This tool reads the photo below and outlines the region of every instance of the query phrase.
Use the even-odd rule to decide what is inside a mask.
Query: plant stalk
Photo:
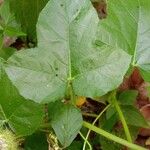
[[[112,101],[118,113],[120,119],[123,126],[126,137],[129,142],[132,143],[132,140],[130,132],[125,119],[122,111],[121,110],[121,109],[116,98],[116,92],[113,93],[111,99],[112,97]]]
[[[109,139],[115,142],[128,147],[129,148],[133,149],[134,150],[149,150],[147,149],[142,147],[135,144],[129,142],[114,135],[109,133],[110,132],[107,132],[97,127],[92,125],[92,124],[89,123],[84,121],[83,124],[83,126],[101,135],[108,139]]]
[[[70,98],[72,105],[76,106],[74,105],[76,105],[75,99],[75,95],[73,90],[72,81],[70,81],[69,86],[69,90]]]
[[[111,104],[110,104],[104,108],[102,112],[101,110],[101,112],[95,119],[92,124],[92,125],[96,125],[95,124],[105,111],[109,108]],[[85,150],[87,141],[88,141],[88,138],[90,134],[91,130],[89,130],[86,136],[85,141],[83,146],[83,150]]]
[[[87,145],[88,143],[89,149],[90,150],[92,150],[92,146],[91,145],[88,141],[83,135],[80,131],[79,133],[80,135],[85,142],[86,140]]]

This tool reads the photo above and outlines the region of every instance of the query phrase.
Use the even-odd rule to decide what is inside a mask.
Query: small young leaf
[[[131,105],[120,105],[121,107],[121,109],[124,115],[126,121],[128,125],[130,125],[138,127],[144,127],[148,128],[149,127],[148,124],[138,109]],[[116,114],[116,111],[114,107],[110,107],[107,112],[106,115],[107,119],[109,119],[114,115]]]
[[[106,119],[110,119],[115,113],[116,115],[116,109],[115,111],[114,106],[113,108],[112,106],[108,108],[106,112]]]
[[[103,125],[103,129],[108,131],[112,131],[112,130],[114,126],[117,122],[118,121],[118,117],[117,113],[114,113],[110,118],[105,120]]]
[[[120,103],[120,105],[134,105],[134,103],[138,94],[139,93],[135,90],[129,90],[122,92],[119,96],[118,100]]]
[[[52,128],[53,128],[61,144],[65,147],[69,146],[77,135],[82,126],[82,116],[80,111],[76,108],[70,105],[66,105],[62,103],[62,104],[59,102],[55,102],[57,103],[50,103],[49,109],[51,121]]]
[[[26,36],[26,34],[21,31],[18,30],[18,27],[17,29],[14,27],[7,26],[5,29],[4,35],[11,37],[15,36],[19,37],[20,36]]]
[[[6,48],[2,48],[0,51],[0,57],[6,60],[17,50],[14,48],[8,47]]]
[[[127,105],[122,105],[121,108],[124,114],[125,118],[127,122],[127,124],[139,127],[144,127],[148,128],[149,127],[147,122],[145,120],[141,113],[140,113],[138,109],[137,109],[133,106],[129,105],[125,106]]]

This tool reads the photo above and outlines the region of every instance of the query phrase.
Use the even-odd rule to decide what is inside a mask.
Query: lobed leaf
[[[31,101],[28,101],[21,97],[15,87],[13,86],[5,73],[4,68],[3,60],[1,60],[0,65],[0,113],[0,124],[3,125],[4,123],[8,123],[11,129],[18,135],[24,136],[32,134],[40,125],[43,119],[43,110],[42,106]]]
[[[127,0],[110,0],[112,1],[108,1],[108,13],[109,13],[108,17],[99,24],[98,30],[98,34],[97,39],[102,42],[106,44],[118,47],[122,49],[132,55],[132,63],[133,67],[138,67],[140,70],[143,76],[146,81],[150,81],[150,50],[149,52],[150,45],[149,41],[150,35],[150,20],[149,16],[150,10],[150,1],[148,0],[131,0],[133,1]]]
[[[19,91],[21,95],[28,99],[34,100],[36,102],[42,103],[54,101],[58,99],[62,99],[66,95],[69,82],[71,79],[74,92],[77,96],[95,97],[103,95],[109,91],[115,89],[122,81],[123,77],[129,66],[130,60],[130,56],[119,48],[115,48],[106,44],[100,44],[95,42],[95,36],[99,20],[97,14],[89,0],[51,0],[42,11],[38,20],[37,27],[38,48],[26,50],[15,54],[10,58],[6,67],[6,71],[9,78]]]

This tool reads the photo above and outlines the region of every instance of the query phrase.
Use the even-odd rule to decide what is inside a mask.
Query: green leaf
[[[149,127],[147,122],[145,120],[141,113],[140,113],[138,109],[133,106],[129,105],[125,106],[127,105],[122,105],[121,108],[124,114],[124,116],[127,122],[127,124],[132,125],[138,127],[144,127],[148,128]]]
[[[73,141],[71,145],[66,149],[68,150],[82,150],[82,143],[79,141]]]
[[[0,35],[1,33],[2,32],[4,28],[0,25]]]
[[[13,13],[14,11],[17,20],[20,24],[21,23],[22,28],[24,32],[28,35],[30,39],[35,39],[36,37],[36,25],[38,17],[40,12],[44,7],[48,1],[49,0],[31,0],[33,1],[29,0],[9,0],[10,2],[10,6]]]
[[[115,132],[114,131],[114,125],[117,123],[118,119],[118,114],[114,111],[113,107],[110,107],[106,112],[106,117],[103,121],[103,123],[101,127],[103,129],[109,132],[110,133],[114,134],[120,137],[120,135],[122,135],[119,131],[119,129],[117,133]],[[99,140],[101,145],[101,149],[104,150],[120,150],[122,146],[118,144],[108,140],[109,139],[107,139],[103,137],[101,135]]]
[[[95,10],[89,0],[51,0],[41,12],[37,25],[38,47],[39,48],[31,49],[14,54],[9,60],[6,69],[7,74],[12,82],[17,88],[23,97],[42,103],[54,101],[63,98],[66,94],[71,80],[74,92],[77,96],[97,97],[103,95],[119,86],[129,66],[130,60],[130,56],[124,52],[120,50],[104,44],[95,44],[95,36],[99,19]]]
[[[19,30],[18,29],[18,28],[7,26],[4,33],[5,35],[11,37],[16,36],[20,37],[18,36],[26,36],[26,34]]]
[[[9,124],[10,128],[18,135],[25,136],[33,133],[40,125],[43,119],[43,107],[33,102],[25,100],[24,98],[20,96],[16,89],[11,83],[7,77],[4,71],[3,66],[3,61],[1,60],[0,66],[1,64],[0,71],[0,114],[0,118],[1,122],[5,123],[5,122]]]
[[[8,48],[2,48],[0,51],[0,57],[1,57],[6,60],[16,51],[16,49],[11,47],[6,47]]]
[[[115,113],[111,115],[111,117],[105,120],[103,126],[102,126],[104,130],[111,131],[116,123],[117,123],[118,119],[118,117],[117,113]]]
[[[138,67],[140,70],[143,76],[146,81],[150,81],[150,50],[149,52],[150,44],[149,40],[150,34],[150,20],[149,16],[150,10],[150,1],[148,0],[112,0],[108,1],[108,17],[100,22],[98,30],[98,35],[97,39],[102,42],[113,46],[119,47],[133,56],[132,63],[132,65]]]
[[[139,127],[133,126],[130,125],[129,128],[132,139],[134,142],[137,138],[139,133]]]
[[[47,140],[46,135],[45,133],[37,132],[38,133],[34,133],[33,135],[27,137],[24,144],[25,146],[25,148],[23,149],[28,150],[47,150],[48,148],[48,144]]]
[[[114,106],[112,106],[108,108],[106,112],[106,119],[110,119],[114,114],[114,117],[116,113],[116,109],[115,111]]]
[[[121,150],[122,148],[122,146],[105,138],[101,137],[100,138],[101,149],[104,150]],[[114,134],[114,133],[113,132],[113,134]],[[117,136],[118,136],[118,135],[117,134]]]
[[[117,143],[110,141],[107,139],[103,137],[100,137],[100,141],[101,147],[102,150],[119,150],[123,149],[121,145]],[[135,141],[139,132],[139,128],[134,126],[129,126],[131,137],[132,135],[132,140]],[[118,129],[113,129],[115,130],[111,131],[111,133],[121,138],[126,139],[126,137],[124,133],[123,128],[118,127]]]
[[[0,13],[1,19],[0,24],[1,28],[3,31],[3,35],[8,36],[25,36],[25,33],[21,32],[21,29],[19,23],[18,25],[15,18],[15,14],[10,10],[9,1],[10,0],[5,0],[0,8]]]
[[[107,111],[106,115],[110,116],[111,117],[107,118],[103,121],[105,123],[100,127],[103,129],[113,134],[115,134],[115,135],[124,139],[126,139],[126,138],[123,128],[120,127],[122,126],[113,126],[117,123],[118,119],[118,116],[113,108],[114,107],[110,107]],[[103,150],[118,150],[122,149],[120,145],[100,136],[100,142],[102,149]],[[130,133],[132,137],[132,140],[135,141],[137,137],[139,130],[139,128],[134,126],[129,125],[131,126],[129,126]],[[109,114],[110,113],[112,114]]]
[[[150,84],[148,84],[146,88],[148,95],[149,99],[150,97]]]
[[[64,147],[65,147],[69,146],[77,135],[80,130],[82,126],[82,117],[81,113],[78,109],[73,106],[69,105],[65,105],[65,104],[58,102],[54,102],[56,103],[50,103],[49,108],[49,113],[51,121],[52,128],[53,128],[56,134],[58,139],[63,146]]]
[[[6,0],[7,1],[3,2],[2,6],[0,6],[0,14],[1,18],[4,22],[5,25],[11,24],[9,23],[12,22],[13,19],[14,21],[14,14],[10,12],[9,2]]]
[[[124,105],[120,105],[121,107],[122,112],[123,112],[125,119],[128,125],[131,125],[137,127],[144,127],[148,128],[148,123],[146,121],[143,116],[138,109],[131,105],[126,105],[126,104]],[[107,112],[106,115],[107,119],[109,119],[110,120],[114,115],[115,117],[116,111],[114,107],[110,107]],[[107,128],[107,123],[106,126]],[[109,128],[109,125],[108,126]],[[110,126],[111,128],[111,125]]]
[[[136,100],[137,95],[138,97],[138,92],[135,90],[129,90],[122,92],[119,96],[118,100],[120,103],[120,105],[134,105],[134,104]]]

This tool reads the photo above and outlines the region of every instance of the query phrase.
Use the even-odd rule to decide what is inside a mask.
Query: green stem
[[[116,92],[114,92],[111,98],[112,98],[112,101],[118,113],[120,119],[122,123],[126,137],[129,142],[132,143],[132,140],[130,132],[125,119],[122,111],[121,110],[121,109],[116,98]]]
[[[69,99],[71,101],[72,105],[74,105],[75,107],[76,103],[75,100],[75,96],[73,88],[72,83],[73,78],[68,78],[67,92],[66,95],[68,100]]]
[[[70,81],[70,97],[72,105],[76,106],[74,105],[76,105],[75,99],[75,96],[72,84],[72,81]]]
[[[92,124],[92,125],[96,125],[95,124],[105,111],[109,108],[111,104],[110,104],[104,108],[102,112],[101,110],[101,113],[97,116]],[[83,150],[85,150],[87,141],[90,134],[91,130],[89,130],[86,136],[85,141],[83,146]]]
[[[80,135],[85,142],[85,139],[87,144],[88,144],[90,150],[92,150],[92,146],[91,145],[86,139],[80,131],[79,133]]]
[[[92,125],[92,124],[89,123],[84,121],[83,124],[83,126],[101,135],[107,138],[108,139],[109,139],[115,142],[123,145],[128,147],[129,148],[133,149],[134,150],[148,150],[144,148],[135,144],[129,142],[116,136],[109,133],[97,127]]]

